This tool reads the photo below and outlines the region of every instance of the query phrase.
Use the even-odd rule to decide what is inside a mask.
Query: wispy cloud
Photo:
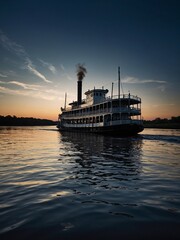
[[[39,59],[39,60],[43,66],[48,68],[53,74],[56,74],[57,71],[55,67],[50,63],[46,62],[41,59]]]
[[[0,87],[0,93],[14,95],[28,96],[30,97],[42,99],[51,101],[56,99],[57,100],[59,99],[59,95],[61,95],[59,91],[55,89],[50,89],[40,85],[29,84],[21,82],[15,81],[10,81],[6,82],[4,81],[0,81],[1,86]],[[13,85],[17,86],[18,89],[13,89],[12,90],[11,85]],[[2,86],[2,85],[6,85],[6,86]],[[8,85],[10,86],[7,87],[7,84]]]
[[[8,76],[6,75],[5,75],[1,73],[0,72],[0,77],[6,78]]]
[[[66,69],[62,63],[60,66],[61,71],[61,75],[65,78],[69,80],[70,80],[74,79],[67,73]]]
[[[7,70],[4,70],[4,71],[0,73],[0,77],[1,77],[5,78],[12,77],[16,76],[17,78],[17,73],[13,70],[9,70],[11,69]]]
[[[128,76],[124,78],[123,77],[122,82],[126,83],[137,84],[153,83],[162,83],[160,84],[165,83],[166,83],[166,81],[156,80],[149,79],[145,80],[141,80],[137,78]]]
[[[65,74],[65,76],[68,80],[72,80],[72,78],[69,74]]]
[[[24,93],[19,90],[14,90],[6,87],[0,86],[0,92],[6,94],[20,95],[18,94],[23,95],[28,95],[26,94],[22,94]]]
[[[40,73],[32,63],[32,62],[27,53],[23,47],[24,46],[19,45],[11,40],[0,30],[0,44],[6,49],[11,52],[15,54],[23,60],[25,65],[25,69],[26,69],[36,76],[43,80],[44,82],[51,83],[51,81],[47,79],[46,78],[42,73]]]
[[[21,87],[28,90],[36,90],[34,91],[39,90],[39,88],[43,87],[39,85],[37,85],[24,83],[16,81],[11,81],[7,83],[9,84],[13,84]]]
[[[42,88],[43,87],[39,85],[31,84],[24,83],[17,81],[7,81],[9,82],[0,81],[0,84],[10,85],[14,85],[22,87],[24,89],[31,90],[35,90],[35,91],[40,89],[38,88]]]
[[[35,75],[42,79],[44,82],[50,83],[53,81],[48,80],[43,74],[36,70],[35,66],[33,65],[30,59],[27,59],[27,63],[26,68]]]
[[[63,64],[61,64],[60,67],[64,72],[65,70],[65,68]]]
[[[161,85],[156,88],[158,89],[162,92],[164,92],[166,90],[166,86],[165,85]]]
[[[27,54],[24,48],[20,45],[16,43],[11,40],[0,30],[0,44],[6,49],[11,52],[12,52],[21,57],[27,57]]]
[[[43,93],[45,92],[38,91],[36,92],[32,91],[20,90],[16,90],[0,86],[0,92],[4,94],[16,95],[27,96],[31,97],[36,98],[47,100],[53,100],[57,97],[51,95],[45,94]]]

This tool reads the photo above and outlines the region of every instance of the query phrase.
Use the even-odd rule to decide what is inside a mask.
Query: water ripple
[[[48,239],[69,239],[84,233],[87,237],[90,232],[101,232],[107,229],[111,232],[115,229],[123,230],[122,226],[129,226],[133,224],[154,222],[164,224],[173,223],[172,227],[180,224],[180,191],[179,186],[180,164],[179,160],[180,150],[179,132],[175,130],[145,130],[141,136],[130,138],[108,137],[99,135],[76,133],[60,133],[52,127],[13,127],[0,129],[0,146],[1,150],[0,161],[0,233],[2,237],[22,239],[31,239],[38,233],[39,238]],[[175,232],[179,234],[178,228],[175,228]]]

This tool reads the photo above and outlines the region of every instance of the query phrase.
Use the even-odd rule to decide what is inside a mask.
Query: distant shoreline
[[[145,123],[144,126],[144,128],[150,128],[165,129],[180,129],[180,124],[150,124],[152,123],[148,124]]]
[[[49,119],[43,119],[28,117],[19,117],[13,116],[7,115],[9,116],[0,116],[0,126],[53,126],[57,125],[57,121],[47,120]],[[180,129],[180,117],[173,117],[170,119],[163,119],[157,118],[154,120],[143,120],[144,128],[152,128],[171,129]]]
[[[171,117],[171,119],[165,119],[157,118],[153,120],[149,121],[148,120],[144,120],[143,123],[145,128],[154,128],[171,129],[180,129],[180,116],[176,117]]]
[[[10,116],[0,116],[0,126],[46,126],[57,125],[57,122],[55,121],[50,120],[46,119],[40,119],[29,117],[19,117],[13,116],[13,117],[9,115]]]

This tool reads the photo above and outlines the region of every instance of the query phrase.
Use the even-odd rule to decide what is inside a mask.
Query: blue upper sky
[[[83,84],[84,91],[95,86],[100,87],[111,88],[111,84],[117,81],[117,67],[121,66],[121,77],[123,84],[123,90],[142,97],[144,118],[167,117],[180,115],[179,107],[180,47],[180,0],[175,0],[90,0],[30,0],[0,0],[1,5],[0,12],[0,100],[3,104],[0,115],[12,114],[22,116],[33,115],[37,117],[46,116],[53,119],[58,112],[59,107],[63,104],[64,92],[68,92],[69,101],[76,100],[76,77],[75,66],[79,63],[84,63],[88,72]]]

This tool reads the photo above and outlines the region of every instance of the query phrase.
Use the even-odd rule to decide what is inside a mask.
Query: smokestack
[[[77,99],[78,105],[80,105],[82,101],[82,80],[78,80],[77,83],[78,83],[77,86]]]
[[[77,84],[78,82],[77,87],[77,100],[79,106],[82,102],[82,81],[85,76],[85,75],[87,72],[86,68],[82,65],[80,64],[78,64],[77,67],[77,77],[78,79]]]

